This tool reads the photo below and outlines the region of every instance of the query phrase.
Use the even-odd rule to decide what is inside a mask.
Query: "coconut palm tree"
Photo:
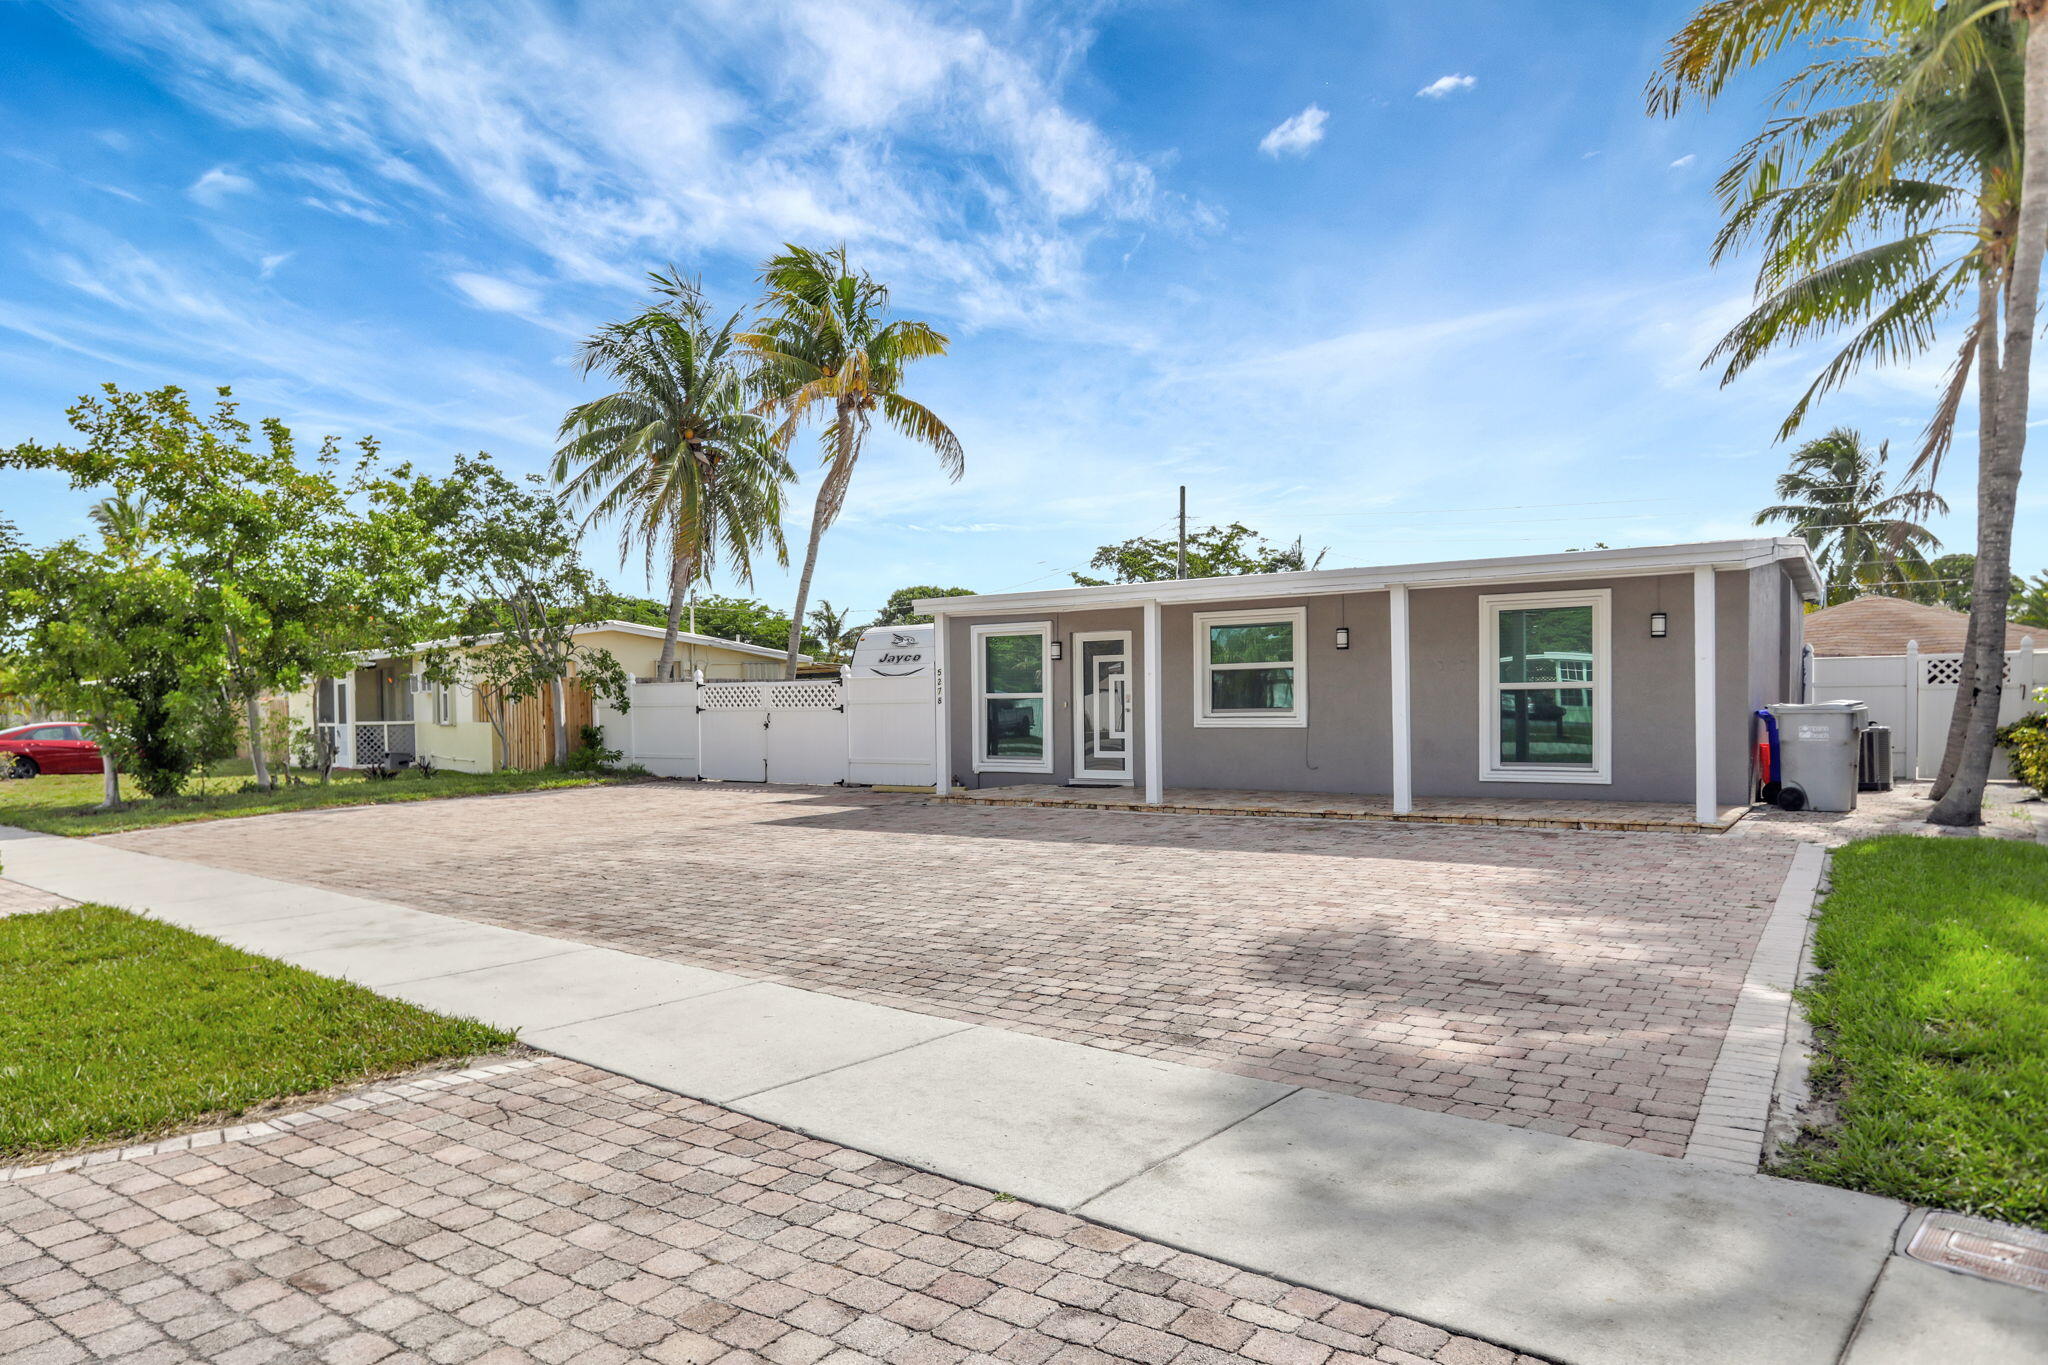
[[[131,556],[139,554],[150,539],[149,524],[152,509],[147,495],[118,495],[100,500],[89,509],[88,515],[110,549]]]
[[[1756,525],[1785,522],[1811,546],[1826,583],[1827,604],[1832,605],[1870,589],[1931,578],[1927,555],[1940,547],[1937,538],[1915,519],[1929,511],[1946,512],[1944,501],[1927,490],[1902,490],[1888,481],[1888,444],[1869,451],[1855,430],[1839,428],[1800,446],[1774,485],[1781,502],[1757,513]]]
[[[2025,437],[2044,245],[2048,247],[2048,156],[2008,155],[2002,166],[1979,165],[1976,265],[1967,272],[1929,270],[1939,253],[1915,228],[1832,259],[1860,233],[1882,233],[1889,218],[1912,218],[1916,200],[1887,198],[1896,191],[1923,192],[1900,173],[1926,135],[1947,136],[1971,86],[2001,103],[1995,117],[2012,149],[2048,148],[2048,22],[2048,0],[1709,0],[1674,39],[1650,92],[1652,109],[1671,113],[1688,97],[1712,99],[1734,75],[1797,39],[1828,30],[1868,30],[1893,63],[1869,94],[1869,119],[1850,122],[1825,175],[1805,199],[1787,198],[1785,212],[1808,217],[1786,239],[1798,248],[1776,268],[1812,287],[1788,297],[1790,320],[1812,325],[1760,329],[1742,343],[1752,355],[1859,317],[1867,323],[1809,397],[1816,396],[1867,359],[1895,358],[1930,345],[1946,303],[1974,283],[1978,308],[1917,466],[1931,474],[1973,368],[1979,398],[1978,543],[1963,679],[1933,822],[1980,824],[1982,791],[1995,743],[2013,522]],[[1778,167],[1764,166],[1750,184],[1751,191],[1770,194]]]
[[[823,476],[816,499],[788,637],[786,676],[794,676],[808,596],[823,535],[839,514],[874,415],[903,435],[933,450],[947,475],[956,481],[964,470],[964,455],[958,437],[935,414],[899,391],[907,367],[916,361],[945,353],[949,339],[921,320],[888,319],[888,287],[849,266],[844,246],[829,252],[790,245],[762,267],[766,315],[743,340],[757,358],[762,411],[778,419],[775,438],[785,449],[800,424],[813,419],[823,422]]]
[[[834,608],[829,601],[821,599],[819,605],[811,610],[810,617],[811,625],[824,650],[833,655],[844,655],[849,631],[847,622],[852,610],[848,608]]]
[[[619,386],[614,392],[571,409],[562,423],[553,473],[570,502],[585,509],[585,521],[617,524],[622,558],[638,547],[649,565],[665,564],[669,583],[666,625],[656,676],[666,679],[672,669],[682,614],[692,586],[720,562],[743,583],[751,582],[754,555],[765,547],[782,563],[788,562],[781,524],[784,485],[793,474],[768,422],[750,408],[747,353],[737,342],[738,314],[712,327],[701,291],[672,272],[652,275],[658,300],[636,318],[604,327],[584,343],[580,358],[584,374],[603,373]]]

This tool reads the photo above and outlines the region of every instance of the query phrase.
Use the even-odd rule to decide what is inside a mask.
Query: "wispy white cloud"
[[[449,280],[471,303],[480,308],[517,315],[532,314],[538,310],[542,301],[538,290],[498,277],[469,272],[457,272]]]
[[[1697,159],[1696,154],[1688,153],[1677,158],[1670,162],[1670,169],[1682,169],[1695,163]]]
[[[1442,99],[1450,95],[1470,90],[1477,85],[1477,77],[1467,74],[1450,74],[1438,78],[1415,92],[1418,98]]]
[[[225,165],[216,165],[203,173],[187,189],[188,196],[202,205],[216,208],[234,196],[251,192],[255,187],[254,181]]]
[[[1278,158],[1285,155],[1305,155],[1309,149],[1322,140],[1329,114],[1317,104],[1311,103],[1300,112],[1284,120],[1266,133],[1259,142],[1259,150],[1267,156]]]
[[[268,254],[261,257],[259,278],[269,279],[277,270],[291,259],[294,253],[288,251]]]

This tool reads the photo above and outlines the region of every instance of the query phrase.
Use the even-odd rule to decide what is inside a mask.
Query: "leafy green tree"
[[[537,695],[548,698],[556,759],[569,755],[565,682],[570,676],[621,712],[630,706],[630,681],[610,651],[577,644],[575,630],[604,619],[608,596],[578,558],[577,528],[563,504],[533,476],[519,482],[502,473],[485,455],[460,455],[445,479],[413,475],[386,482],[377,492],[381,504],[440,530],[430,568],[449,627],[444,636],[422,647],[415,656],[426,679],[443,685],[466,684],[476,691],[502,745],[510,749],[505,723],[510,708]]]
[[[326,438],[309,466],[301,462],[291,431],[273,418],[254,429],[241,419],[226,387],[208,412],[198,412],[178,387],[129,394],[110,384],[67,410],[68,423],[83,438],[76,445],[25,443],[0,454],[0,464],[65,473],[74,488],[111,487],[123,511],[104,514],[110,549],[131,561],[146,557],[191,581],[201,615],[192,626],[203,652],[218,647],[227,662],[224,687],[242,712],[257,786],[271,788],[258,698],[267,692],[296,690],[310,677],[335,673],[351,653],[387,633],[399,636],[428,589],[422,571],[434,529],[413,518],[362,504],[376,471],[377,443],[365,438],[353,474],[343,474],[338,442]]]
[[[1900,583],[1925,583],[1934,575],[1925,555],[1940,545],[1937,539],[1914,518],[1924,510],[1946,511],[1946,503],[1933,493],[1901,491],[1888,477],[1888,444],[1871,451],[1853,429],[1839,428],[1799,446],[1774,486],[1781,503],[1762,509],[1755,518],[1757,526],[1783,521],[1810,545],[1826,582],[1826,604],[1833,605],[1869,591],[1891,592]]]
[[[72,539],[38,551],[14,546],[0,557],[0,591],[5,591],[7,628],[0,646],[11,688],[87,725],[103,750],[104,810],[119,805],[119,772],[128,771],[151,797],[175,796],[195,770],[232,752],[234,721],[228,702],[229,662],[214,628],[212,593],[185,572],[160,562],[89,549]]]
[[[944,354],[949,339],[925,322],[903,319],[888,320],[888,287],[849,266],[844,246],[830,253],[791,245],[762,268],[767,316],[743,340],[757,355],[765,410],[781,419],[776,438],[785,448],[802,422],[823,421],[824,474],[814,507],[806,553],[788,629],[786,676],[794,676],[801,631],[822,538],[841,510],[874,414],[908,439],[933,450],[950,479],[958,480],[965,468],[959,438],[933,412],[900,392],[905,372],[915,361]]]
[[[1975,556],[1965,551],[1938,556],[1929,562],[1930,580],[1914,594],[1918,600],[1964,612],[1968,611],[1974,576]]]
[[[1329,551],[1320,549],[1311,558],[1299,536],[1291,545],[1273,546],[1243,524],[1234,522],[1226,526],[1210,526],[1190,533],[1186,545],[1186,577],[1201,578],[1304,570],[1319,567]],[[1072,573],[1075,583],[1086,586],[1170,580],[1176,575],[1178,545],[1177,538],[1136,537],[1126,541],[1100,547],[1090,561],[1091,567],[1113,571],[1108,579]]]
[[[921,585],[901,588],[891,593],[880,613],[871,625],[879,627],[912,624],[929,624],[933,619],[929,614],[916,612],[913,608],[914,601],[948,597],[976,595],[975,589]]]
[[[737,314],[714,328],[700,290],[672,272],[652,275],[658,300],[630,321],[606,326],[582,345],[583,373],[601,373],[619,385],[614,392],[571,409],[562,423],[554,473],[572,502],[587,509],[589,519],[618,525],[622,556],[639,547],[650,562],[666,561],[670,589],[657,676],[668,677],[689,592],[721,559],[741,584],[751,582],[753,556],[765,546],[787,563],[782,529],[783,487],[793,473],[766,420],[749,409],[744,351],[736,344]]]

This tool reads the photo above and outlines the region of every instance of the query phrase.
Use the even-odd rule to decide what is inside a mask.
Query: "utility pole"
[[[1180,580],[1187,578],[1186,567],[1187,526],[1186,488],[1183,484],[1179,489],[1178,536],[1175,579]]]

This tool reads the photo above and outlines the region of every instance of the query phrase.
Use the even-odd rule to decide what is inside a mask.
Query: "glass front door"
[[[1074,780],[1078,782],[1129,782],[1131,775],[1130,633],[1078,633],[1074,638],[1074,695],[1076,699],[1076,747]]]

